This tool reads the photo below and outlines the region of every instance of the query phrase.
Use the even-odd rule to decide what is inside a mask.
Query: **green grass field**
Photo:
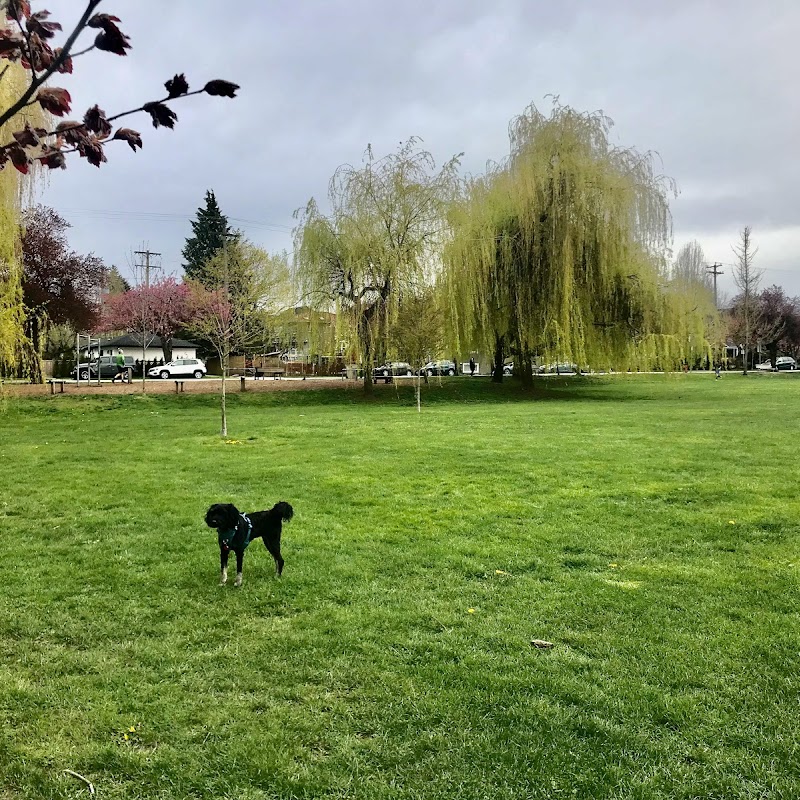
[[[228,441],[220,440],[217,398],[188,395],[7,399],[2,417],[2,584],[0,588],[0,799],[88,798],[87,786],[63,771],[71,768],[94,782],[100,798],[671,798],[797,798],[800,794],[800,615],[799,382],[794,375],[542,379],[533,393],[460,378],[425,387],[422,414],[417,414],[410,387],[387,387],[369,401],[353,390],[231,396]],[[272,560],[259,541],[247,551],[243,588],[219,587],[216,536],[202,522],[210,502],[232,501],[245,511],[268,507],[281,498],[294,504],[295,518],[284,530],[284,579],[274,579]],[[531,647],[532,638],[554,642],[552,651]]]

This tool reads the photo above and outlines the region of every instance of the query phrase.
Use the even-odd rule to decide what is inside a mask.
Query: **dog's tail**
[[[280,501],[273,507],[272,512],[280,515],[280,518],[285,521],[291,520],[293,516],[293,508],[288,502]]]

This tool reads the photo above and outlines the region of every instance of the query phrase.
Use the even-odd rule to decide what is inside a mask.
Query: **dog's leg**
[[[279,577],[281,576],[284,563],[280,550],[280,541],[268,541],[266,537],[264,537],[264,544],[274,559],[276,571],[276,575]]]
[[[225,585],[227,581],[227,574],[228,552],[226,549],[220,548],[220,560],[221,568],[220,585]]]
[[[243,561],[244,551],[236,552],[237,564],[237,573],[235,582],[235,586],[239,588],[242,584],[243,576]]]

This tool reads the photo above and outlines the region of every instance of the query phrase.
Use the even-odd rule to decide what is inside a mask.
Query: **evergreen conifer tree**
[[[221,211],[212,189],[206,192],[206,203],[205,208],[199,208],[197,212],[197,219],[191,222],[194,235],[186,240],[186,244],[183,250],[184,263],[183,268],[187,279],[196,280],[206,285],[213,285],[213,280],[209,281],[210,276],[206,274],[206,265],[223,247],[226,241],[233,233],[228,224],[227,218]]]

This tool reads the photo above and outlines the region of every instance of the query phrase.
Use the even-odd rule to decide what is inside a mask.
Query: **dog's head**
[[[239,515],[238,509],[232,504],[214,504],[208,510],[205,517],[206,524],[210,527],[223,531],[235,528]]]

